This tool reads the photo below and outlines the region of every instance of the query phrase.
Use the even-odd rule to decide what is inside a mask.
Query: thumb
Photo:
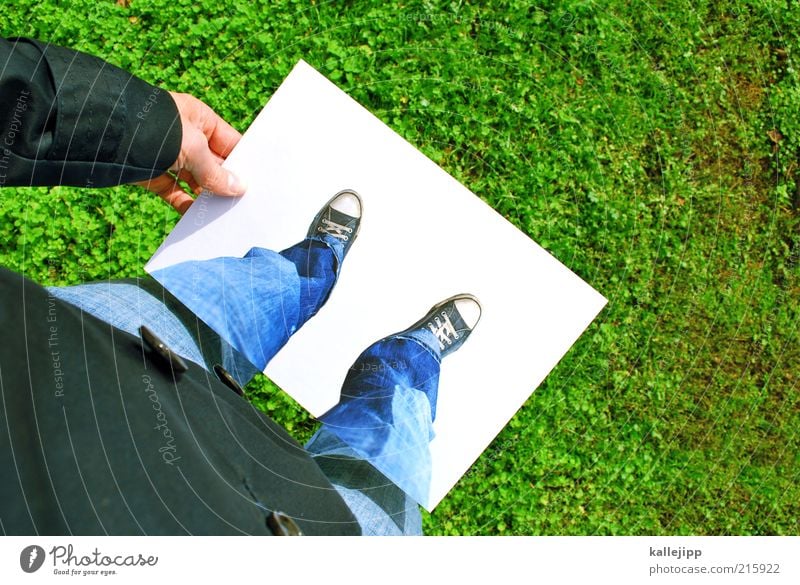
[[[236,175],[232,172],[222,167],[219,159],[207,148],[203,152],[194,158],[192,168],[188,169],[191,173],[198,184],[202,187],[219,195],[230,195],[234,196],[241,195],[246,191],[246,184]]]

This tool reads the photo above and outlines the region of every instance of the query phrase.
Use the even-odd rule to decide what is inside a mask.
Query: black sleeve
[[[93,56],[29,39],[0,39],[0,186],[68,185],[86,187],[102,187],[149,179],[160,175],[174,163],[179,152],[182,135],[178,111],[169,93]]]

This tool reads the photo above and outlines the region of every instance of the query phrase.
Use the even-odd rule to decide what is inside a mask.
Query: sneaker
[[[422,319],[400,334],[406,333],[416,330],[427,329],[435,335],[439,344],[442,358],[457,350],[466,340],[479,321],[481,314],[481,307],[476,297],[469,294],[459,294],[435,304]]]
[[[344,245],[344,256],[348,252],[359,231],[362,212],[362,201],[359,195],[353,190],[345,189],[336,194],[326,203],[315,217],[310,226],[307,237],[329,236],[338,239]]]

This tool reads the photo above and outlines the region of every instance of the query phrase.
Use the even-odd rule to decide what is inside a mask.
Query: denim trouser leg
[[[221,336],[222,364],[243,387],[257,372],[262,371],[293,333],[321,308],[334,286],[343,254],[342,244],[336,239],[328,236],[317,239],[308,238],[279,253],[255,247],[242,258],[224,257],[201,261],[187,261],[154,272],[153,277]],[[193,355],[176,339],[186,339],[188,334],[180,323],[158,300],[134,285],[102,282],[68,287],[49,287],[50,293],[127,332],[138,336],[138,327],[144,323],[179,354],[208,368],[213,367],[198,354]],[[141,315],[150,315],[151,323],[142,322]]]
[[[408,334],[391,336],[375,343],[362,353],[350,369],[343,385],[340,401],[337,405],[320,417],[324,431],[334,435],[349,446],[358,458],[366,460],[418,503],[427,504],[431,473],[431,460],[429,443],[432,438],[441,358],[438,342],[429,330],[421,330]]]
[[[365,536],[422,535],[422,519],[419,507],[413,499],[360,456],[354,449],[347,445],[327,428],[324,424],[306,445],[306,450],[313,455],[319,466],[335,487],[357,519]]]
[[[341,243],[333,237],[307,239],[279,253],[261,248],[253,248],[242,258],[223,257],[202,261],[188,261],[153,272],[152,276],[226,340],[258,370],[262,371],[293,333],[318,311],[334,286],[343,251]]]
[[[132,335],[139,336],[139,326],[146,325],[169,347],[176,353],[189,360],[208,369],[214,364],[208,364],[187,328],[162,302],[147,291],[134,284],[106,281],[64,287],[47,287],[48,292],[54,297],[71,304],[107,323]]]
[[[321,240],[308,238],[297,244],[280,252],[280,256],[293,263],[300,278],[299,295],[299,315],[297,328],[318,312],[327,299],[337,279],[339,267],[343,258],[343,245],[338,239],[331,237],[325,237]]]

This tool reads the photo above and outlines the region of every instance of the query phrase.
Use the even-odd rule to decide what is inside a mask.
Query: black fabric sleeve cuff
[[[13,80],[5,74],[0,87],[4,112],[0,117],[0,164],[8,170],[0,169],[0,185],[66,185],[88,187],[102,187],[150,179],[164,173],[178,158],[182,135],[178,110],[169,93],[93,56],[29,39],[17,39],[12,43],[5,41],[7,51],[10,43]]]

